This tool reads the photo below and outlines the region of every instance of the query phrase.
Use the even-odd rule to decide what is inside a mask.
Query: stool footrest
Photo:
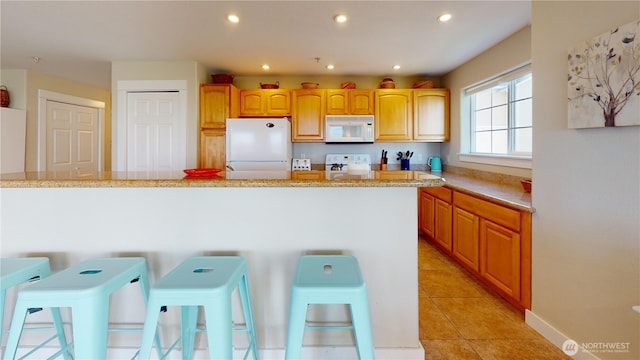
[[[305,328],[310,329],[354,329],[354,325],[305,325]]]

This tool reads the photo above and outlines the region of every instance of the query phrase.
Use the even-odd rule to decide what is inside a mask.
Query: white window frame
[[[533,154],[511,154],[475,153],[471,152],[472,131],[471,127],[472,123],[470,110],[471,104],[471,94],[490,88],[501,82],[512,80],[517,78],[527,73],[531,73],[531,62],[526,62],[490,78],[463,88],[460,95],[461,102],[460,106],[461,122],[461,136],[460,151],[458,155],[460,161],[502,166],[532,169],[532,158]]]

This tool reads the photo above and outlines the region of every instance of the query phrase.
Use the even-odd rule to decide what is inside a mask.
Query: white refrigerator
[[[291,135],[291,125],[288,118],[227,118],[226,123],[226,162],[227,172],[234,171],[289,171],[291,167],[292,150]]]

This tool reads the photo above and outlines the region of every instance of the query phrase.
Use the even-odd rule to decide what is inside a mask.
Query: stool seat
[[[50,275],[50,266],[49,259],[45,257],[35,257],[31,258],[4,258],[0,259],[0,283],[2,292],[0,296],[0,326],[4,325],[4,307],[6,294],[6,290],[12,287],[22,284],[40,280]],[[43,342],[33,350],[34,351],[42,347],[57,337],[61,345],[61,351],[65,359],[72,359],[66,348],[66,339],[60,313],[58,309],[51,309],[53,321],[53,328],[45,328],[39,327],[32,330],[38,330],[55,329],[56,334]],[[4,328],[1,328],[2,336],[6,335]]]
[[[288,334],[285,355],[286,359],[300,359],[304,329],[308,328],[319,329],[344,329],[344,326],[306,326],[306,317],[308,305],[313,304],[346,304],[350,306],[352,326],[348,327],[353,329],[357,352],[360,359],[373,359],[374,355],[368,306],[366,285],[356,258],[349,255],[304,255],[299,258],[297,264],[291,288],[291,293]]]
[[[15,354],[28,309],[47,307],[51,308],[70,307],[72,311],[73,322],[72,324],[74,357],[78,359],[99,359],[106,358],[109,308],[109,298],[112,293],[130,282],[139,282],[145,302],[147,301],[149,286],[146,271],[146,262],[144,258],[138,257],[129,258],[108,258],[87,260],[48,277],[30,286],[23,289],[19,292],[5,354],[5,359],[11,359]]]
[[[202,306],[204,310],[210,359],[231,359],[233,351],[231,334],[233,330],[246,331],[249,338],[249,347],[245,356],[252,350],[254,359],[258,359],[257,346],[250,301],[245,261],[241,256],[199,256],[187,259],[154,284],[150,291],[149,303],[140,352],[140,359],[148,359],[150,355],[152,336],[156,334],[160,308],[164,306],[179,306],[181,310],[181,338],[177,341],[182,341],[182,359],[192,359],[198,311],[198,306]],[[231,296],[236,287],[239,291],[245,324],[242,329],[232,328]],[[163,356],[167,355],[177,343],[176,341]]]

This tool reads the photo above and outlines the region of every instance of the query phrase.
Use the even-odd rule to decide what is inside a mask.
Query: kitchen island
[[[367,282],[376,356],[380,359],[416,359],[425,357],[418,336],[417,187],[442,186],[445,182],[437,176],[417,171],[396,171],[355,173],[338,175],[327,172],[284,172],[223,172],[207,177],[185,177],[183,173],[97,173],[93,174],[29,173],[0,175],[1,228],[0,239],[2,257],[33,256],[49,256],[54,272],[88,258],[119,256],[144,256],[147,260],[152,284],[189,256],[240,254],[246,258],[259,346],[264,359],[283,358],[288,317],[289,290],[297,258],[304,253],[347,253],[357,257]],[[353,337],[348,330],[322,331],[305,331],[303,355],[313,358],[354,358]],[[112,296],[110,323],[139,326],[144,321],[145,309],[140,305],[138,290],[125,288],[119,296]],[[308,317],[316,321],[344,321],[349,317],[345,307],[311,306]],[[128,355],[140,342],[139,336],[111,334],[109,354]],[[170,337],[164,345],[179,332],[179,312],[171,311],[161,316],[163,334]],[[48,321],[47,315],[33,314],[33,321]],[[234,343],[246,346],[245,336],[240,333]],[[198,342],[199,355],[205,355],[206,344]],[[241,315],[234,312],[234,319],[242,323]]]

